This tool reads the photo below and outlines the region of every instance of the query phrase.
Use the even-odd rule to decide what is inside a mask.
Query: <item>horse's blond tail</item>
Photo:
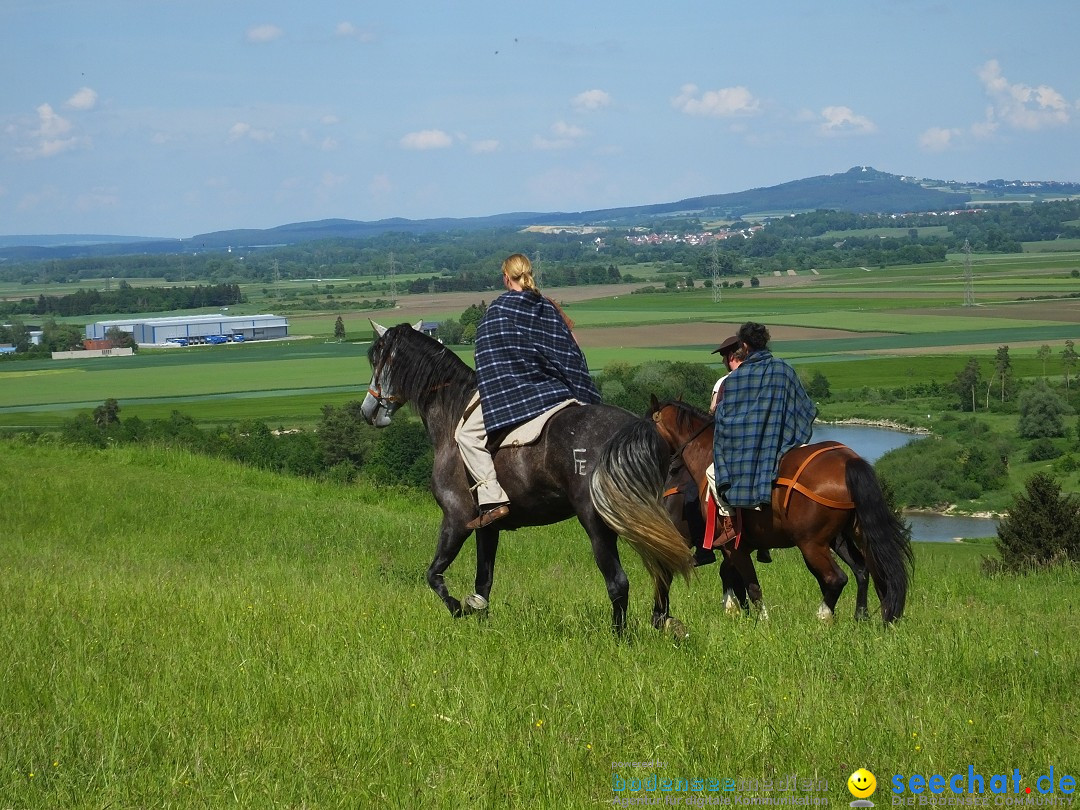
[[[683,536],[678,532],[663,504],[662,494],[670,451],[649,420],[637,420],[619,431],[601,449],[590,482],[590,493],[596,510],[608,525],[627,540],[641,557],[655,584],[670,582],[676,573],[689,579],[693,566],[692,552]]]

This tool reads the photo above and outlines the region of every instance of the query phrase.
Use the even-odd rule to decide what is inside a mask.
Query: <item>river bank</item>
[[[886,419],[873,419],[851,417],[837,420],[817,420],[812,441],[832,440],[840,441],[853,449],[871,463],[875,463],[885,453],[932,434],[929,429],[907,425]],[[905,514],[912,517],[972,519],[973,527],[978,525],[978,521],[1000,521],[1006,514],[989,510],[967,510],[959,508],[956,504],[948,504],[937,508],[922,508],[905,510]],[[984,532],[990,527],[984,524],[976,530]]]

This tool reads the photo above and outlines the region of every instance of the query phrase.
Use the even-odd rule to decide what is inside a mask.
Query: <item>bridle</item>
[[[379,408],[383,410],[389,415],[406,402],[406,399],[395,394],[383,392],[381,380],[383,370],[390,358],[380,358],[380,361],[376,367],[367,393],[375,400]]]
[[[376,402],[379,408],[385,411],[388,416],[392,414],[398,408],[408,402],[408,398],[391,393],[384,393],[381,381],[383,369],[389,363],[390,357],[381,358],[374,371],[371,383],[367,392]],[[430,393],[449,386],[452,382],[446,381],[430,386],[425,393]]]
[[[685,449],[698,438],[710,427],[710,423],[706,420],[703,424],[690,435],[673,453],[673,458],[682,458]],[[658,426],[661,421],[660,408],[651,415],[653,420]],[[669,403],[662,407],[677,407]]]

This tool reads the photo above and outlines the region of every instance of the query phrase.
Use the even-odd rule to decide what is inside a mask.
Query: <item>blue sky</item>
[[[369,2],[202,0],[2,0],[0,18],[0,234],[93,233],[186,237],[200,232],[338,217],[352,219],[463,217],[518,211],[570,211],[671,201],[691,196],[739,191],[867,165],[892,173],[953,180],[1024,179],[1080,180],[1080,49],[1076,45],[1080,8],[1073,0],[1020,2],[1013,0],[829,0],[825,2],[542,2]]]

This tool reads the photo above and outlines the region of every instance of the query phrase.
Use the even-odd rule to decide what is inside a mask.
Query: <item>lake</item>
[[[812,442],[831,440],[843,442],[869,461],[874,462],[888,451],[900,447],[925,435],[862,425],[821,425],[814,426]],[[913,539],[919,541],[948,542],[961,538],[994,537],[997,532],[997,520],[973,517],[943,515],[923,512],[905,512],[905,518],[911,523]]]

